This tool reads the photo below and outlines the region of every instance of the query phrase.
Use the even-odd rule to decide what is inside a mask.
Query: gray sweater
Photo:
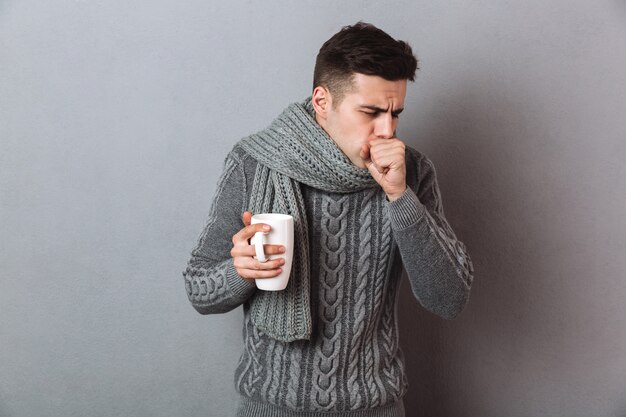
[[[428,310],[445,319],[453,319],[462,311],[467,302],[473,277],[473,266],[464,244],[458,240],[445,218],[433,164],[427,157],[411,147],[406,146],[407,190],[399,199],[389,203],[381,187],[348,194],[326,193],[302,184],[309,226],[313,334],[311,339],[286,343],[270,338],[253,326],[250,320],[248,300],[260,290],[237,274],[230,255],[232,236],[243,227],[241,216],[247,207],[257,162],[236,145],[226,159],[206,224],[183,274],[188,297],[193,307],[201,314],[225,313],[243,304],[243,351],[235,372],[234,385],[241,398],[237,416],[351,416],[355,417],[404,416],[402,398],[408,387],[404,366],[404,355],[399,345],[396,304],[402,268],[406,270],[414,296]]]

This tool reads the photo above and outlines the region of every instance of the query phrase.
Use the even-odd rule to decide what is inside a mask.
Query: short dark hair
[[[379,76],[389,81],[406,80],[414,81],[416,71],[418,67],[418,61],[409,44],[400,40],[396,40],[382,30],[371,24],[360,21],[351,26],[345,26],[322,45],[317,56],[314,72],[313,87],[322,86],[328,89],[333,96],[334,106],[340,102],[345,94],[353,85],[353,77],[355,73]]]

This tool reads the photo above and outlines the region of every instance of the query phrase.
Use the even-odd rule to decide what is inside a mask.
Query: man
[[[227,156],[207,223],[183,275],[189,299],[200,314],[224,313],[244,304],[244,350],[235,373],[235,388],[241,394],[238,416],[405,416],[402,398],[407,389],[403,353],[398,344],[396,301],[402,268],[406,270],[414,296],[427,309],[448,320],[457,316],[467,303],[474,270],[464,244],[457,239],[444,216],[434,166],[428,158],[395,137],[399,114],[403,111],[407,82],[414,80],[418,62],[407,43],[395,40],[374,26],[360,22],[344,28],[323,44],[317,57],[312,95],[302,102],[289,105],[265,130],[241,140]],[[274,211],[294,215],[295,235],[294,261],[287,289],[274,292],[257,290],[254,280],[278,276],[283,259],[260,263],[254,258],[255,250],[248,240],[257,232],[268,230],[261,224],[250,225],[251,214]],[[277,245],[265,245],[265,254],[280,254],[284,248]]]

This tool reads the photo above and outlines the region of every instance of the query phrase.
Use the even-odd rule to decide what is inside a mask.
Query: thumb
[[[359,155],[364,162],[368,160],[370,160],[370,149],[368,144],[363,144],[360,150],[360,154]]]
[[[363,161],[363,162],[368,169],[373,165],[371,158],[370,150],[368,145],[364,144],[361,149],[360,151],[360,155],[359,155]]]
[[[373,163],[371,159],[367,158],[369,159],[363,159],[364,162],[366,167],[370,173],[373,178],[379,183],[380,183],[380,181],[384,175],[385,174],[381,173],[374,163]]]
[[[368,170],[374,179],[380,184],[381,179],[384,177],[384,174],[379,171],[371,161],[370,161],[366,163],[366,166]]]
[[[252,213],[249,211],[245,211],[242,216],[242,220],[245,226],[249,226],[251,223]]]
[[[374,179],[379,183],[383,175],[378,168],[373,162],[371,158],[370,147],[368,144],[364,144],[360,151],[360,155],[366,167]]]

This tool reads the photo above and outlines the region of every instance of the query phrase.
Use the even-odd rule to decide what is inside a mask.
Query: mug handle
[[[253,243],[255,247],[256,255],[257,260],[262,263],[266,262],[268,260],[265,255],[264,252],[264,237],[265,233],[263,232],[256,232],[254,236],[251,241],[251,243]]]

